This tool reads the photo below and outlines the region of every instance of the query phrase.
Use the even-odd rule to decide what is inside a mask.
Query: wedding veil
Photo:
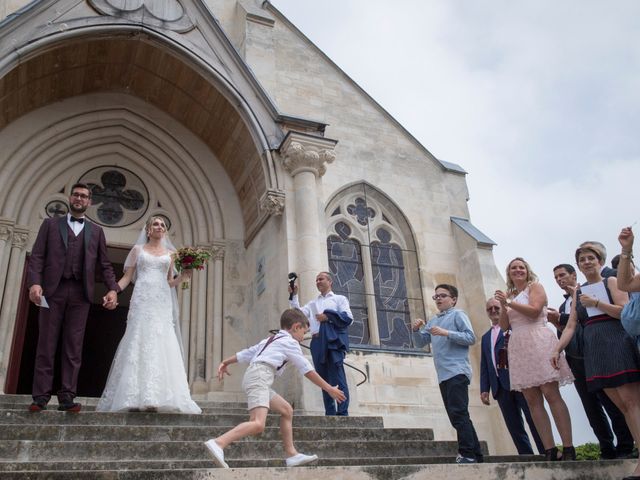
[[[174,330],[177,338],[186,371],[186,362],[181,333],[178,301],[176,288],[171,288],[172,312]],[[138,255],[148,240],[145,223],[142,228],[136,242],[128,254],[124,264],[124,271],[131,267],[135,267],[137,263]],[[162,246],[167,250],[173,253],[177,250],[176,248],[168,237],[168,232],[166,232],[162,241]],[[135,283],[137,272],[135,270],[132,279],[132,283]],[[173,270],[173,263],[169,268]]]

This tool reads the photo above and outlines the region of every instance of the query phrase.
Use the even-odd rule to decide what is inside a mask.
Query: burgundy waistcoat
[[[63,278],[68,279],[83,280],[84,252],[84,229],[76,236],[71,228],[67,226],[68,230],[68,240],[66,258],[63,273]]]

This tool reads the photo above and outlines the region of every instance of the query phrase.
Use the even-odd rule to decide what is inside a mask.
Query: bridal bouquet
[[[210,259],[212,255],[210,251],[203,248],[189,247],[184,247],[177,250],[174,257],[174,264],[177,271],[180,272],[184,270],[203,270],[206,262]],[[182,289],[189,289],[189,283],[187,282],[182,282]]]

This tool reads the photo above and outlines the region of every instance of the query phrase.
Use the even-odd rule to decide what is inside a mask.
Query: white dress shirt
[[[287,362],[291,362],[300,372],[303,375],[314,369],[310,362],[303,354],[299,342],[292,337],[290,333],[284,330],[280,330],[275,336],[274,340],[264,347],[271,337],[266,338],[257,344],[241,351],[236,353],[236,357],[239,363],[250,363],[259,362],[268,364],[277,370],[277,375],[281,375],[284,369],[280,368]]]
[[[289,303],[291,308],[296,308],[301,310],[309,320],[310,324],[310,332],[312,335],[319,333],[320,323],[316,318],[316,314],[321,313],[328,309],[340,312],[346,312],[353,323],[353,315],[350,309],[349,302],[346,296],[334,294],[331,290],[324,295],[320,294],[316,299],[312,300],[302,307],[299,304],[298,294],[294,295],[292,299]]]
[[[78,236],[81,231],[83,230],[84,226],[84,222],[81,223],[76,221],[72,222],[71,219],[71,215],[69,212],[67,215],[67,223],[71,229],[74,233],[75,236]]]

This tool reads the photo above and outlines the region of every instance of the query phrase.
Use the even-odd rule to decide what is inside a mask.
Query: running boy
[[[309,328],[308,319],[299,309],[288,309],[283,312],[280,321],[280,332],[222,361],[218,368],[218,379],[222,380],[225,374],[230,375],[227,366],[237,362],[250,364],[244,375],[242,385],[248,399],[249,421],[240,424],[217,438],[208,440],[205,445],[216,465],[225,468],[229,468],[224,459],[224,448],[243,437],[261,434],[264,430],[269,408],[281,415],[280,428],[286,458],[285,462],[287,467],[301,466],[317,460],[317,455],[307,455],[297,452],[293,443],[293,431],[292,427],[293,409],[287,401],[271,389],[275,376],[281,374],[286,363],[290,362],[306,377],[340,403],[345,400],[345,394],[336,386],[331,386],[318,375],[309,361],[303,356],[300,344]]]

